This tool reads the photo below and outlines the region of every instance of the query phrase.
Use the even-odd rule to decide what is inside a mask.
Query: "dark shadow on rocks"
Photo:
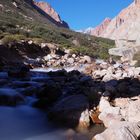
[[[97,79],[92,79],[92,77],[79,72],[80,71],[73,70],[75,71],[68,72],[64,70],[61,70],[53,72],[48,72],[46,73],[47,77],[45,80],[33,81],[41,84],[42,82],[43,86],[39,87],[37,92],[34,93],[35,97],[38,100],[33,103],[33,106],[44,110],[48,113],[49,118],[55,122],[59,122],[59,123],[68,125],[74,127],[78,125],[81,114],[82,113],[87,109],[89,110],[95,108],[99,105],[100,99],[102,96],[106,96],[110,98],[110,101],[112,101],[116,98],[129,98],[133,97],[138,96],[140,95],[140,83],[139,79],[127,78],[120,80],[111,80],[107,82],[103,82],[102,80]],[[29,73],[29,69],[25,67],[20,68],[20,73]],[[16,78],[20,76],[16,73],[14,74],[12,73],[7,73],[9,74],[9,78]],[[31,80],[31,74],[32,76],[31,72],[26,80]],[[20,79],[21,80],[25,79],[25,75],[23,74]],[[28,94],[28,96],[32,96],[34,94]],[[13,67],[16,69],[18,67]]]
[[[42,106],[44,110],[44,104],[46,103],[45,108],[47,105],[48,114],[50,119],[59,123],[68,125],[73,126],[77,126],[79,122],[80,116],[81,118],[81,113],[87,109],[93,109],[93,108],[98,106],[100,101],[101,96],[107,96],[111,99],[109,100],[112,101],[116,98],[129,98],[133,97],[138,96],[140,95],[140,81],[137,79],[130,78],[126,78],[121,80],[111,80],[107,82],[92,79],[91,77],[77,71],[66,72],[65,70],[59,70],[61,71],[51,72],[46,73],[49,75],[50,79],[46,85],[45,85],[44,89],[40,91],[37,96],[40,99],[42,99]],[[41,103],[41,100],[39,100],[39,103]]]

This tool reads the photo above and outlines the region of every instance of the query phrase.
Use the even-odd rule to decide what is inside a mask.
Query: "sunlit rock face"
[[[49,15],[55,20],[58,22],[62,22],[59,15],[58,14],[47,2],[41,2],[43,1],[39,2],[34,2],[36,6],[37,5],[39,7],[45,12]]]
[[[135,4],[140,4],[140,0],[134,0]]]
[[[135,45],[139,45],[140,43],[140,24],[140,0],[134,0],[129,6],[125,8],[115,17],[111,20],[107,18],[98,26],[90,29],[90,33],[88,30],[88,34],[89,34],[102,37],[109,38],[115,40],[121,40],[119,39],[135,41],[136,42]]]
[[[108,26],[106,30],[100,35],[103,37],[109,38],[117,40],[119,39],[134,40],[136,41],[136,44],[140,44],[140,33],[139,35],[140,29],[140,0],[135,0],[133,3],[126,8],[121,11],[118,16],[115,17]]]
[[[46,2],[41,1],[39,2],[33,1],[33,5],[34,5],[41,10],[48,15],[57,23],[58,23],[59,26],[69,28],[68,24],[64,21],[62,20],[61,19],[59,15],[55,10],[56,9],[53,9],[51,5]]]
[[[87,33],[91,35],[98,36],[100,36],[106,29],[111,21],[111,19],[109,18],[105,18],[103,22],[98,26],[94,28],[87,28],[89,29],[85,30],[85,33]]]

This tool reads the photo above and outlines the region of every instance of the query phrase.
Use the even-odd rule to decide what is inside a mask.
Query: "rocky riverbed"
[[[24,106],[31,107],[31,113],[33,108],[39,110],[47,115],[50,123],[51,121],[56,127],[60,126],[64,128],[73,128],[68,131],[72,139],[81,139],[81,137],[86,140],[90,139],[101,140],[139,140],[140,136],[140,72],[140,68],[136,68],[131,66],[127,63],[122,63],[110,64],[99,60],[91,63],[84,64],[80,70],[80,66],[76,71],[72,65],[71,69],[66,69],[70,71],[67,71],[59,68],[54,71],[48,71],[47,68],[40,69],[36,69],[29,71],[28,66],[22,66],[18,69],[14,68],[6,69],[0,72],[0,106],[11,106],[10,110],[16,108]],[[36,137],[41,140],[45,140],[43,139],[48,135],[46,134],[42,137]],[[79,134],[74,131],[85,133],[83,134]],[[39,117],[40,120],[43,117]],[[63,137],[64,139],[67,137]]]
[[[26,56],[26,55],[15,64],[16,60],[12,62],[8,58],[5,62],[1,63],[0,82],[0,105],[3,106],[1,111],[3,118],[5,113],[7,117],[7,111],[10,110],[10,115],[12,119],[8,122],[6,121],[7,126],[15,120],[15,128],[18,128],[18,122],[22,124],[22,122],[26,123],[33,119],[33,126],[38,128],[28,132],[31,132],[26,137],[31,136],[35,139],[39,140],[50,139],[50,138],[56,140],[57,135],[60,140],[68,138],[69,139],[80,139],[89,140],[93,138],[93,140],[140,140],[140,68],[132,66],[129,62],[124,62],[106,61],[90,58],[92,57],[87,56],[72,54],[67,50],[64,51],[57,49],[55,45],[49,44],[42,44],[38,50],[46,49],[45,50],[48,54],[34,59]],[[47,128],[44,128],[45,120],[42,120],[46,114],[46,122],[52,122],[54,128],[61,127],[56,134],[56,137],[47,137],[47,134],[44,134],[44,131],[50,129],[52,125],[45,124]],[[21,117],[18,116],[19,112],[23,113],[23,117],[27,108],[27,116],[25,120]],[[18,140],[21,135],[21,140],[25,139],[20,130],[17,140]],[[43,137],[38,136],[34,137],[36,132],[43,133]],[[9,140],[5,133],[1,133],[0,134],[4,139]],[[22,47],[30,42],[24,42],[20,44]],[[36,116],[40,115],[37,120],[29,116]],[[38,130],[43,122],[43,131]],[[25,47],[28,51],[24,52],[29,55],[29,50]],[[14,136],[15,130],[11,136]],[[12,138],[16,140],[16,136]],[[34,45],[31,41],[31,46]],[[32,128],[27,125],[26,127]],[[64,134],[63,137],[60,133]],[[43,112],[43,116],[40,116]],[[5,128],[4,132],[6,131],[6,126]],[[69,131],[68,128],[72,128]],[[18,48],[20,51],[21,47]],[[16,122],[16,117],[18,121]]]
[[[21,68],[14,72],[12,68],[7,71],[0,72],[0,106],[1,104],[0,111],[1,112],[0,119],[1,124],[0,129],[1,129],[0,136],[2,140],[44,140],[48,139],[54,140],[58,139],[59,140],[63,140],[72,138],[73,139],[80,139],[87,140],[91,139],[91,137],[99,132],[102,132],[104,129],[103,125],[99,125],[90,127],[87,131],[82,132],[77,130],[74,119],[72,119],[71,122],[74,121],[72,127],[70,124],[65,125],[65,123],[57,124],[57,121],[54,119],[59,116],[47,117],[50,111],[56,103],[58,101],[60,101],[66,97],[71,96],[74,94],[71,88],[69,90],[68,87],[64,87],[64,80],[70,80],[66,84],[71,83],[72,79],[70,79],[72,72],[69,73],[64,70],[53,72],[36,72],[35,70],[32,72],[25,70],[25,67],[21,67]],[[77,93],[77,97],[85,100],[87,105],[88,102],[85,96],[81,94],[80,97]],[[75,107],[70,109],[76,112],[79,114],[81,105],[77,107],[80,109],[76,111],[76,105],[72,107]],[[65,91],[69,92],[66,96],[63,92]],[[81,74],[77,70],[76,74]],[[75,105],[78,103],[75,101]],[[75,116],[75,114],[72,115]]]

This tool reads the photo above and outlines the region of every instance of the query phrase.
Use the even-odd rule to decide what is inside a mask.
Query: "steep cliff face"
[[[113,19],[111,21],[108,25],[106,29],[99,34],[96,35],[94,32],[94,35],[99,36],[116,40],[127,40],[135,42],[135,45],[140,45],[140,0],[134,0],[134,2],[128,6],[128,7],[124,9]]]
[[[135,1],[129,6],[125,9],[120,12],[119,15],[114,18],[109,25],[103,34],[100,35],[103,37],[105,37],[117,40],[122,39],[130,40],[134,40],[138,43],[140,43],[140,27],[139,29],[140,25],[140,1],[138,0]]]
[[[100,36],[102,33],[103,35],[103,33],[106,29],[111,21],[111,19],[109,18],[105,18],[105,20],[98,26],[94,28],[88,28],[87,31],[86,29],[84,33],[88,33],[88,34],[96,36]]]
[[[58,22],[62,23],[62,20],[61,20],[59,15],[58,14],[47,2],[41,2],[43,1],[39,2],[34,2],[35,6],[36,5],[49,15],[55,20]]]
[[[51,5],[50,5],[46,2],[37,2],[34,0],[9,0],[10,3],[10,1],[14,4],[16,4],[19,9],[23,9],[21,8],[24,4],[24,6],[26,5],[28,7],[30,4],[31,8],[32,9],[36,10],[36,13],[34,10],[35,15],[37,12],[38,16],[37,16],[38,18],[39,14],[41,18],[45,20],[46,17],[46,20],[54,24],[59,27],[69,28],[69,26],[66,22],[61,19],[59,15],[55,10],[55,9],[52,8]],[[26,10],[26,14],[30,16],[30,12],[29,14]],[[32,10],[31,15],[32,15],[32,11],[33,12]],[[32,17],[35,18],[36,18],[36,17]],[[4,0],[0,0],[2,1]],[[40,22],[42,22],[41,20]],[[27,5],[28,3],[28,6]]]
[[[45,15],[45,14],[50,16],[58,25],[64,27],[69,28],[68,24],[64,21],[62,20],[61,19],[59,15],[51,6],[51,5],[46,2],[40,1],[42,2],[37,2],[33,1],[33,3],[35,7],[36,9],[37,7],[37,10]]]
[[[108,38],[115,40],[128,40],[136,43],[134,44],[136,45],[140,45],[140,0],[134,0],[134,2],[128,6],[128,7],[124,9],[115,17],[112,20],[108,19],[104,20],[102,24],[101,24],[95,28],[90,29],[90,32],[86,32],[92,35]]]

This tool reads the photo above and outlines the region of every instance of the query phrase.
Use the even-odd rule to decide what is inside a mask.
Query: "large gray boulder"
[[[64,124],[67,124],[73,126],[78,126],[80,119],[81,116],[83,112],[84,111],[88,108],[89,104],[87,99],[86,96],[82,95],[71,95],[73,96],[69,96],[62,99],[57,102],[54,106],[55,107],[52,107],[49,114],[50,118],[58,122],[60,122]]]

